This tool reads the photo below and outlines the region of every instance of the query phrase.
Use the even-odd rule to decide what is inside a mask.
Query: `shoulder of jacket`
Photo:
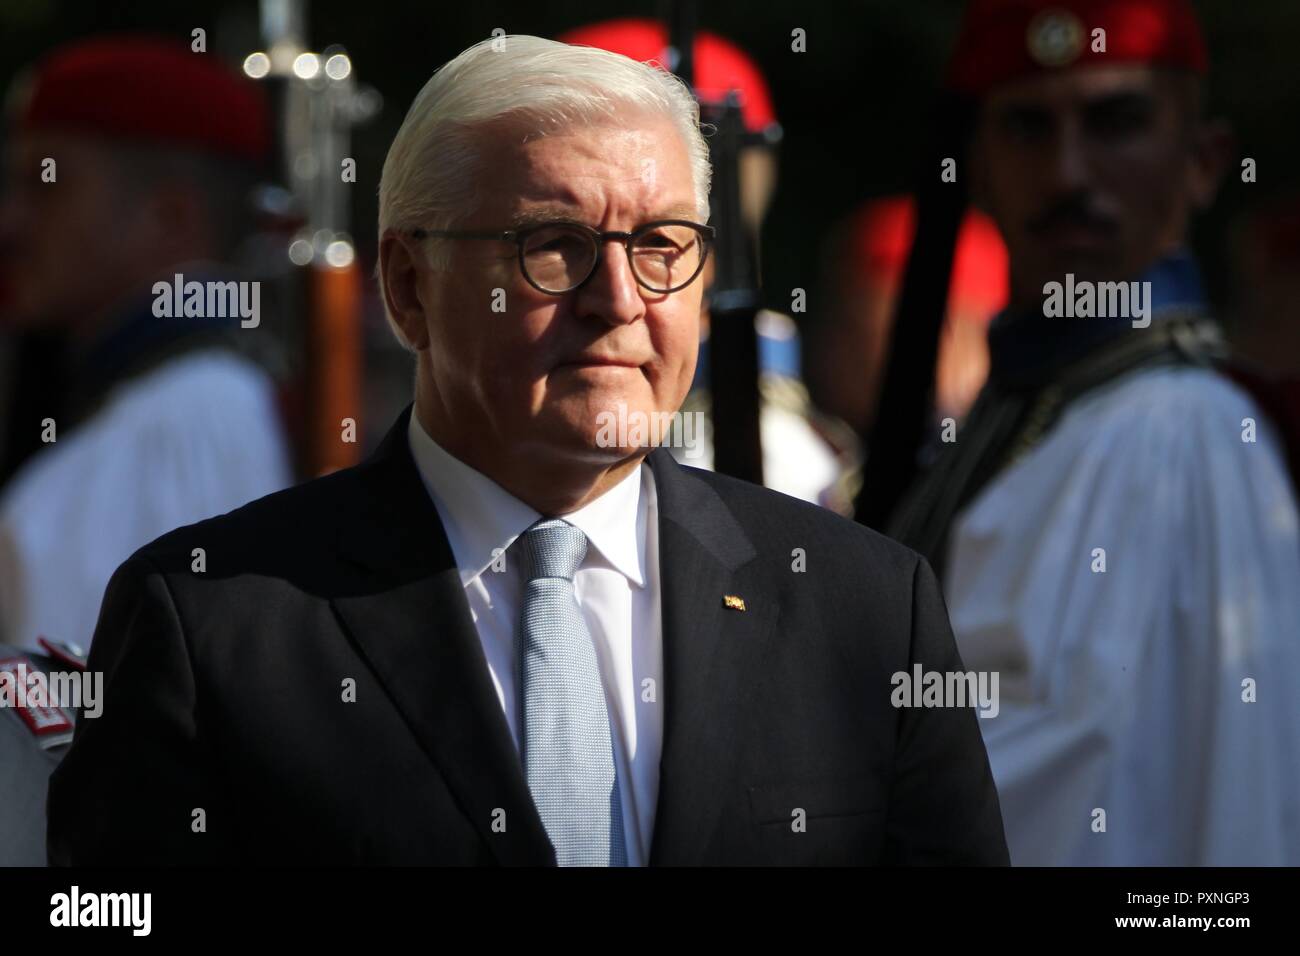
[[[140,547],[131,557],[142,558],[159,570],[165,572],[189,567],[195,549],[231,548],[245,554],[251,552],[294,554],[315,553],[326,539],[333,540],[336,517],[352,497],[362,493],[356,485],[355,468],[349,468],[262,496],[228,512],[175,528]]]

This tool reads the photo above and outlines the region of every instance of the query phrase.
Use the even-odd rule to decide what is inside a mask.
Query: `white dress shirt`
[[[590,545],[574,579],[576,598],[595,645],[611,727],[614,759],[619,780],[628,866],[647,864],[656,810],[662,737],[662,640],[658,546],[657,496],[652,470],[646,463],[593,502],[561,518],[583,531]],[[517,749],[520,743],[516,665],[514,647],[524,585],[515,540],[542,516],[479,472],[452,456],[429,437],[412,411],[408,433],[413,457],[446,531],[491,676]]]

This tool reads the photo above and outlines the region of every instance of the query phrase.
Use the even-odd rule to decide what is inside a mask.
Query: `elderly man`
[[[1010,254],[1011,307],[990,326],[990,377],[966,424],[897,514],[891,532],[941,565],[959,645],[966,662],[1001,674],[1002,711],[981,725],[1003,802],[1012,858],[1017,864],[1258,865],[1300,862],[1300,588],[1300,523],[1278,435],[1256,402],[1217,370],[1216,331],[1185,241],[1192,217],[1211,202],[1229,157],[1227,130],[1200,113],[1206,54],[1198,23],[1185,0],[978,0],[971,4],[950,73],[950,84],[979,103],[971,158],[974,191],[1001,226]],[[1076,290],[1064,311],[1055,304],[1067,288]]]
[[[478,43],[439,70],[415,100],[386,160],[380,192],[380,274],[390,321],[416,356],[415,399],[368,462],[159,538],[121,566],[107,593],[89,666],[107,670],[102,717],[84,721],[51,786],[49,846],[54,863],[218,861],[606,865],[760,863],[1007,862],[999,809],[972,708],[896,706],[896,673],[961,671],[933,574],[915,555],[814,505],[677,464],[667,452],[601,429],[600,418],[621,404],[628,416],[675,412],[693,379],[710,173],[694,100],[669,74],[609,52],[515,35]]]

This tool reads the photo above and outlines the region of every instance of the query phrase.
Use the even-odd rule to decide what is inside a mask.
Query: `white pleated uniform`
[[[40,635],[89,649],[105,587],[112,573],[135,549],[173,528],[224,512],[290,484],[291,473],[270,378],[252,362],[222,349],[202,349],[168,361],[115,387],[100,410],[73,429],[56,431],[56,441],[37,452],[15,475],[0,498],[0,639],[33,650]]]
[[[1278,438],[1250,396],[1218,374],[1198,367],[1134,371],[1074,402],[1042,443],[981,491],[955,522],[948,558],[947,597],[965,667],[1000,672],[1000,713],[980,721],[1000,795],[1013,865],[1300,865],[1300,518]],[[1247,418],[1256,424],[1256,442],[1243,441]]]

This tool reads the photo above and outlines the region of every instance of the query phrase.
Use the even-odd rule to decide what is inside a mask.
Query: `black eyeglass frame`
[[[540,223],[518,230],[491,231],[428,230],[419,228],[409,231],[415,239],[436,238],[483,240],[515,242],[517,248],[517,258],[522,275],[532,287],[545,294],[558,296],[567,294],[583,286],[595,273],[601,262],[604,242],[617,240],[623,245],[633,277],[640,286],[657,295],[667,295],[683,289],[697,279],[703,271],[717,233],[714,227],[688,220],[666,219],[647,223],[630,232],[618,231],[600,231],[586,224],[562,220]],[[566,289],[559,291],[543,288],[531,276],[524,262],[524,249],[527,238],[539,231],[559,226],[575,229],[588,235],[595,241],[596,253],[590,271],[583,279]],[[657,228],[670,225],[687,226],[697,230],[703,246],[699,263],[693,274],[683,282],[667,290],[655,288],[644,281],[637,270],[632,254],[632,244],[635,239]]]

